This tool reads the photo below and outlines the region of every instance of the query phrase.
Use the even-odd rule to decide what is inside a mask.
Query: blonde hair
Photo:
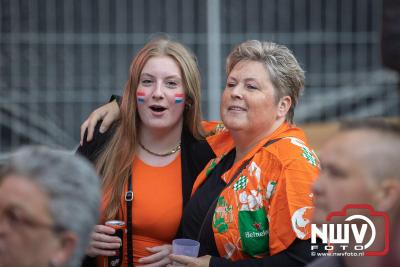
[[[277,101],[284,96],[290,96],[292,101],[291,107],[286,115],[286,121],[293,123],[294,110],[301,92],[304,88],[305,78],[304,71],[301,67],[291,51],[285,46],[270,42],[261,42],[257,40],[250,40],[240,44],[232,50],[227,59],[226,66],[227,76],[229,74],[237,63],[243,60],[249,60],[263,63],[275,88],[276,96],[276,101]]]
[[[196,59],[192,53],[180,43],[164,38],[157,38],[147,43],[138,53],[132,61],[129,72],[129,78],[125,86],[121,106],[121,120],[114,135],[101,154],[96,162],[96,167],[100,174],[103,178],[102,183],[103,194],[107,197],[108,203],[103,215],[107,219],[112,219],[117,216],[120,205],[120,198],[128,178],[131,174],[131,167],[138,141],[138,127],[140,120],[137,110],[136,100],[136,92],[140,81],[140,77],[142,70],[149,59],[153,57],[162,56],[168,56],[175,60],[182,72],[186,103],[186,107],[184,111],[184,125],[192,134],[197,139],[202,139],[204,135],[201,123],[201,79]]]

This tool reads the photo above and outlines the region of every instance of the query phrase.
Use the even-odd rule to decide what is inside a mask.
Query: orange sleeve
[[[213,133],[218,125],[223,125],[221,121],[202,121],[202,126],[205,132],[206,136],[208,136]]]
[[[288,248],[296,238],[303,239],[310,239],[311,220],[313,208],[313,203],[311,191],[311,187],[318,174],[318,167],[313,165],[303,156],[303,152],[300,148],[292,146],[291,151],[284,151],[287,153],[295,153],[291,160],[284,162],[278,178],[276,181],[276,187],[274,193],[271,198],[268,215],[270,224],[270,253],[273,255]]]

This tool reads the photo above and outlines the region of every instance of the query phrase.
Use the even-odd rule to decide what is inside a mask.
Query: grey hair
[[[305,79],[304,71],[293,54],[286,46],[277,44],[272,42],[263,42],[256,40],[250,40],[240,44],[234,48],[227,58],[226,67],[226,73],[229,74],[238,62],[245,60],[255,61],[263,63],[267,70],[272,83],[274,86],[276,94],[276,103],[284,96],[289,96],[293,102],[286,116],[286,121],[293,123],[294,111],[300,95],[304,89]]]
[[[72,256],[69,260],[66,266],[79,266],[88,245],[91,232],[99,217],[100,189],[99,179],[94,169],[87,160],[70,152],[50,149],[42,146],[29,146],[20,149],[11,154],[2,166],[0,174],[0,179],[10,175],[17,175],[25,177],[38,185],[48,196],[50,200],[49,206],[51,215],[56,229],[74,232],[78,238],[78,244]]]

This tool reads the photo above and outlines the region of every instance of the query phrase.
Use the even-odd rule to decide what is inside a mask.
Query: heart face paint
[[[145,97],[145,93],[141,91],[137,91],[136,96],[137,94],[137,102],[141,104],[145,103],[144,102]]]
[[[178,104],[183,103],[184,94],[180,93],[182,94],[175,94],[175,104]]]

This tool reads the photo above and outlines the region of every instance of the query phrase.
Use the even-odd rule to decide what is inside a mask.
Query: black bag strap
[[[127,212],[127,245],[128,263],[128,267],[132,267],[134,266],[133,261],[133,251],[132,236],[133,238],[132,229],[132,202],[133,198],[132,185],[132,175],[130,175],[128,181],[128,190],[125,195],[125,199]]]
[[[247,167],[250,162],[254,157],[254,155],[248,159],[241,164],[241,165],[224,188],[221,192],[231,185],[236,179],[239,174]],[[197,237],[197,241],[199,241],[201,236],[202,231],[206,221],[206,219],[210,214],[218,199],[218,196],[212,203],[209,208],[206,214],[201,225],[200,230]],[[282,139],[283,138],[277,138],[268,141],[264,144],[264,148]],[[220,163],[223,161],[221,160],[219,163]],[[213,169],[213,170],[214,171],[216,168]]]

